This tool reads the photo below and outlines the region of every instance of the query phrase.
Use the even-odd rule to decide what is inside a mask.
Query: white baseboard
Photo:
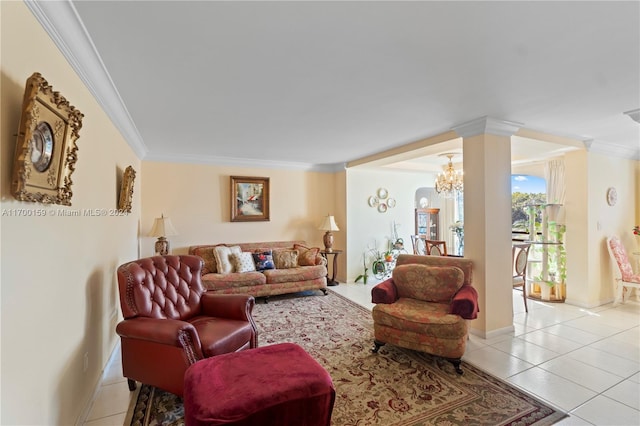
[[[114,357],[119,354],[120,350],[120,339],[117,340],[106,364],[103,368],[102,373],[94,387],[92,394],[82,411],[75,424],[75,426],[82,426],[86,421],[89,415],[94,402],[103,383],[105,379],[106,372],[114,360]]]
[[[469,332],[475,336],[485,339],[489,339],[514,332],[515,329],[513,325],[509,325],[509,326],[499,329],[494,330],[487,332],[483,330],[473,329],[475,328],[469,328]]]

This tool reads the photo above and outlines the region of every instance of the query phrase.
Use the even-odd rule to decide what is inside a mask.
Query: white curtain
[[[546,192],[547,194],[547,203],[564,205],[565,201],[565,171],[564,162],[561,158],[556,160],[549,160],[545,165]],[[564,207],[560,207],[557,211],[557,218],[549,218],[561,224],[564,224]]]
[[[447,248],[447,252],[453,254],[455,245],[454,234],[449,227],[455,223],[454,214],[455,216],[455,198],[442,198],[440,214],[440,239],[446,241]]]

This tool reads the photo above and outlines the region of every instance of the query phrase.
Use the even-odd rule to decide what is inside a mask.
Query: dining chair
[[[425,240],[426,248],[426,254],[434,256],[447,256],[447,252],[446,241],[440,240]]]
[[[640,273],[633,274],[634,272],[628,257],[625,247],[617,236],[614,236],[607,238],[607,249],[612,259],[617,265],[617,271],[614,275],[614,280],[619,283],[616,287],[615,292],[614,304],[625,303],[624,297],[627,290],[634,288],[638,291],[640,291]]]
[[[513,244],[512,249],[513,277],[513,288],[521,288],[525,309],[528,314],[526,283],[526,275],[528,260],[528,255],[530,247],[530,243],[520,243],[518,244]]]
[[[413,253],[417,255],[425,255],[427,254],[426,245],[425,240],[426,242],[426,236],[424,235],[411,235],[411,237],[413,248]]]

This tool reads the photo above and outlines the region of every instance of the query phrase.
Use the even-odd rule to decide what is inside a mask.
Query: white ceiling
[[[29,5],[137,153],[144,159],[316,167],[339,165],[448,131],[455,125],[485,116],[522,123],[528,129],[588,142],[590,148],[640,160],[640,125],[623,113],[640,108],[640,2],[431,2],[328,2],[98,1],[40,2]],[[530,141],[524,148],[534,156],[560,148]]]

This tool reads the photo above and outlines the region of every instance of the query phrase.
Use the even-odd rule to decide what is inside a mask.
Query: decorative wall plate
[[[379,203],[379,199],[375,196],[370,196],[368,200],[368,203],[370,207],[377,207]]]
[[[616,204],[617,200],[617,191],[615,187],[611,187],[607,189],[607,191],[606,196],[608,205],[610,206],[614,206]]]
[[[124,170],[121,186],[119,198],[118,209],[125,212],[130,213],[132,208],[132,199],[133,195],[134,181],[136,173],[132,166],[129,166]]]
[[[386,203],[389,208],[394,208],[396,205],[396,200],[393,198],[389,198]]]
[[[386,199],[388,195],[388,191],[384,188],[379,188],[377,192],[378,198],[382,200]]]
[[[72,106],[60,93],[55,91],[39,73],[34,73],[26,83],[14,160],[13,174],[11,191],[15,198],[22,201],[39,202],[47,204],[71,205],[72,192],[71,188],[72,182],[71,177],[77,161],[77,147],[76,143],[82,123],[83,114]]]
[[[387,205],[384,203],[380,203],[378,206],[378,211],[381,213],[383,213],[387,211]]]

